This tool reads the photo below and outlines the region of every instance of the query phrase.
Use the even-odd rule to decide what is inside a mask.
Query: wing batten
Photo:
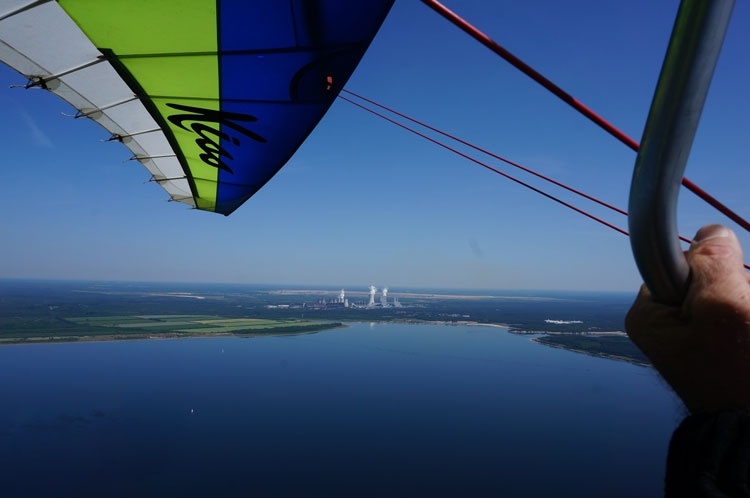
[[[0,59],[26,77],[30,86],[39,86],[57,94],[77,110],[76,117],[88,117],[103,126],[113,139],[124,144],[172,198],[198,208],[229,215],[275,175],[312,131],[353,71],[390,8],[394,0],[345,1],[339,0],[244,1],[240,0],[183,0],[178,10],[170,0],[99,0],[9,1],[0,15]]]

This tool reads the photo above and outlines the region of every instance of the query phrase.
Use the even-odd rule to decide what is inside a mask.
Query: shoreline
[[[557,344],[543,342],[538,340],[538,338],[531,338],[530,341],[540,345],[554,348],[572,352],[584,354],[588,356],[611,360],[626,362],[640,367],[653,368],[653,365],[630,357],[593,351]]]
[[[136,340],[166,340],[190,338],[233,337],[249,337],[291,335],[310,333],[347,327],[348,322],[343,321],[334,326],[306,331],[296,331],[285,333],[280,330],[276,332],[241,333],[225,332],[192,332],[168,333],[161,335],[157,335],[145,333],[123,334],[88,335],[54,336],[37,336],[25,338],[18,337],[0,338],[0,346],[31,344],[56,344],[86,342],[106,342]],[[509,333],[517,335],[578,335],[601,336],[626,336],[626,332],[618,331],[589,331],[573,332],[538,330],[524,330],[514,329],[512,325],[503,323],[486,323],[471,321],[420,320],[406,320],[374,321],[378,323],[400,323],[414,325],[469,326],[480,326],[504,329]],[[579,350],[557,346],[552,347],[590,354],[584,350]],[[539,342],[532,338],[533,342]]]
[[[519,335],[577,335],[600,336],[627,336],[626,332],[622,331],[585,331],[577,332],[555,331],[540,331],[518,330],[512,330],[509,332]]]
[[[237,333],[228,332],[192,333],[172,333],[160,335],[146,334],[131,334],[123,335],[119,334],[92,336],[55,336],[23,338],[0,338],[0,347],[5,346],[47,344],[67,344],[101,342],[114,342],[136,340],[174,340],[183,339],[235,337],[241,338],[283,336],[292,335],[301,335],[349,327],[344,322],[329,327],[304,331],[296,331],[284,332],[280,330],[275,332]]]
[[[161,335],[155,335],[146,333],[102,335],[96,336],[42,336],[26,338],[0,338],[0,347],[7,346],[104,342],[159,340],[200,339],[235,337],[239,338],[270,337],[310,334],[349,327],[349,323],[366,323],[368,322],[347,322],[328,323],[322,328],[284,332],[280,330],[276,331],[268,328],[266,332],[244,333],[222,332],[212,332],[202,333],[198,332],[168,333]],[[627,337],[626,332],[616,331],[585,332],[536,331],[524,330],[514,330],[511,325],[500,323],[483,323],[471,321],[407,320],[380,321],[376,323],[400,323],[410,325],[427,325],[450,326],[489,327],[499,329],[503,329],[506,333],[531,336],[530,341],[540,345],[609,360],[625,362],[639,367],[654,368],[651,364],[629,356],[600,352],[562,344],[550,343],[539,340],[546,336],[562,336],[566,335],[600,337]]]

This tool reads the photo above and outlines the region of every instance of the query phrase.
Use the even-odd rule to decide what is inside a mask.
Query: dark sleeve
[[[665,491],[665,498],[707,498],[750,497],[748,482],[750,467],[750,413],[735,411],[727,411],[716,413],[701,413],[688,416],[675,431],[670,443],[667,461]]]

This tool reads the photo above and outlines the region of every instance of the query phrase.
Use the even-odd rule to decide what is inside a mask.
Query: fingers
[[[691,280],[683,309],[690,309],[705,303],[723,302],[729,305],[735,305],[746,299],[750,293],[750,286],[744,269],[742,250],[736,235],[729,229],[720,225],[709,225],[699,230],[692,245],[686,254],[687,260],[691,270]]]
[[[715,410],[730,407],[750,407],[750,291],[750,280],[743,267],[742,251],[737,237],[731,230],[719,225],[709,225],[699,231],[686,255],[690,270],[690,279],[686,299],[681,307],[665,305],[654,301],[646,288],[642,288],[626,319],[626,329],[631,339],[651,360],[655,367],[680,396],[691,410]]]
[[[640,336],[651,336],[658,330],[662,331],[670,329],[677,325],[682,327],[681,313],[680,309],[654,301],[650,292],[646,286],[643,284],[636,299],[625,318],[625,329],[629,336],[638,344]]]
[[[625,321],[625,328],[629,336],[633,339],[643,333],[645,328],[649,328],[649,322],[652,317],[651,309],[657,304],[653,301],[650,293],[646,285],[642,285],[635,301],[626,316]]]
[[[692,244],[686,255],[691,271],[691,287],[703,288],[712,286],[717,282],[724,282],[739,278],[746,280],[743,265],[743,258],[741,246],[735,234],[729,229],[720,225],[707,225],[698,231]]]

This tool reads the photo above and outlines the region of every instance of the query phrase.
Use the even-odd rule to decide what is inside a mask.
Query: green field
[[[0,325],[0,343],[45,342],[61,342],[88,340],[112,340],[191,336],[286,334],[311,332],[339,327],[342,323],[316,320],[296,319],[276,319],[230,318],[206,315],[117,315],[115,316],[92,316],[29,320],[25,319],[5,320]]]

